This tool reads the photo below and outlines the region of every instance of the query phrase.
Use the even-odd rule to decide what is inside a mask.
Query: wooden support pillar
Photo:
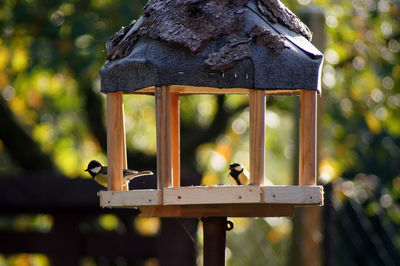
[[[314,186],[316,185],[316,107],[317,109],[316,100],[317,92],[313,90],[302,90],[300,93],[300,129],[299,136],[299,186],[305,186],[309,185]]]
[[[336,253],[323,252],[322,245],[329,236],[329,232],[324,232],[323,228],[327,224],[321,220],[321,211],[329,210],[330,203],[324,205],[328,208],[315,207],[305,208],[295,208],[295,213],[293,221],[293,225],[292,246],[290,266],[310,266],[331,265],[322,258],[330,260],[334,259]],[[303,22],[308,25],[313,34],[313,38],[312,43],[323,53],[325,49],[326,36],[325,31],[325,16],[323,10],[315,7],[307,6],[298,14]],[[300,173],[300,158],[298,167],[299,173],[297,178],[300,185],[314,184],[313,178],[307,182],[306,176]],[[319,104],[321,99],[318,94],[317,115],[317,119],[320,119],[322,112],[321,105]],[[317,135],[318,143],[321,143],[321,136],[319,132]],[[329,199],[326,190],[324,198]],[[302,140],[300,140],[299,146],[302,146]],[[304,103],[305,107],[311,107]],[[318,156],[318,145],[317,147],[317,158]],[[317,122],[317,127],[321,124]],[[303,157],[299,153],[299,158]],[[298,126],[300,129],[300,122]],[[318,169],[318,165],[315,167]]]
[[[124,110],[124,106],[122,101],[122,117],[123,135],[123,145],[122,143],[123,152],[122,156],[123,162],[123,169],[128,169],[127,162],[127,156],[126,139],[125,122]],[[123,185],[122,190],[129,190],[129,185],[127,184],[128,185]]]
[[[124,149],[124,143],[125,135],[123,121],[123,105],[122,92],[113,92],[111,93],[107,93],[107,146],[108,168],[108,190],[122,190],[122,180],[124,157],[125,152]]]
[[[204,266],[221,266],[225,265],[225,259],[226,239],[227,217],[208,217],[201,219],[203,223],[203,240],[204,244],[203,253],[203,262]]]
[[[250,90],[250,177],[251,175],[250,182],[252,184],[259,185],[263,185],[264,181],[264,171],[265,137],[265,94],[263,90]]]
[[[165,187],[171,187],[172,183],[172,171],[171,155],[172,157],[171,148],[171,122],[170,99],[170,92],[169,87],[165,86],[155,88],[156,108],[156,120],[157,148],[157,187],[160,191]]]
[[[170,100],[171,122],[171,141],[172,163],[172,187],[180,187],[180,113],[179,92],[174,92],[170,94]]]

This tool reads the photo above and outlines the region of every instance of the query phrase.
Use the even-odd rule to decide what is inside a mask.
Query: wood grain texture
[[[270,204],[284,204],[294,206],[312,205],[317,206],[323,204],[323,186],[250,186],[199,186],[172,188],[164,188],[163,193],[159,190],[142,190],[120,191],[100,191],[100,196],[101,206],[106,207],[137,207],[151,205],[157,205],[164,204],[164,208],[171,205],[188,206],[208,206],[212,209],[214,205],[221,206],[223,205],[230,206],[236,205],[239,210],[247,204],[263,204],[266,206]]]
[[[170,115],[171,117],[170,106],[170,94],[169,90],[167,86],[160,87],[156,87],[155,95],[156,101],[156,120],[157,148],[157,187],[160,191],[165,187],[170,187],[172,184],[172,164],[171,159],[172,155],[171,150],[171,122]]]
[[[126,139],[125,121],[124,109],[123,100],[122,98],[122,117],[123,135],[123,142],[122,146],[123,152],[122,156],[123,162],[123,169],[128,169],[127,162],[127,156]],[[129,190],[129,184],[125,184],[127,185],[123,185],[122,190],[126,190],[125,191]]]
[[[277,204],[259,204],[225,204],[203,205],[179,205],[157,206],[148,206],[138,207],[141,213],[140,216],[147,217],[285,217],[289,217],[293,216],[293,205]]]
[[[260,186],[193,186],[191,187],[169,188],[164,190],[163,199],[164,205],[179,205],[202,204],[246,203],[260,203],[261,201],[260,194],[261,196]]]
[[[249,156],[250,162],[250,183],[257,185],[263,185],[264,181],[264,165],[265,143],[265,96],[264,91],[260,90],[251,90],[250,93],[250,152]]]
[[[122,92],[114,92],[112,93],[107,93],[107,146],[108,168],[108,190],[122,190],[122,183],[123,163],[124,136],[123,115],[123,111]]]
[[[316,99],[317,93],[316,91],[302,90],[300,93],[300,104],[299,147],[299,186],[305,186],[309,185],[314,186],[316,185],[316,114]]]
[[[224,88],[202,87],[193,86],[177,85],[169,86],[172,93],[177,92],[184,95],[197,94],[249,94],[252,89],[238,88]],[[262,90],[265,95],[300,95],[300,90]],[[132,93],[136,94],[154,94],[156,88],[152,87],[148,87],[143,89],[141,89]]]
[[[124,191],[99,191],[100,207],[111,207],[116,208],[114,207],[140,206],[144,206],[159,205],[161,202],[161,193],[159,190],[150,190],[146,190]]]
[[[180,187],[180,109],[179,92],[174,92],[170,94],[170,100],[171,122],[171,141],[172,163],[172,187]]]
[[[265,186],[261,187],[264,196],[263,200],[265,203],[282,204],[294,204],[298,206],[305,205],[323,205],[323,186]]]

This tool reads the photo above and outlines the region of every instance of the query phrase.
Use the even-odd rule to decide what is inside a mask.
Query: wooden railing
[[[0,220],[24,214],[32,215],[39,214],[48,214],[52,216],[53,223],[49,232],[29,231],[20,232],[0,226],[0,254],[37,253],[45,254],[49,258],[51,265],[64,266],[79,265],[79,261],[84,257],[90,257],[94,259],[103,258],[111,261],[117,258],[122,258],[127,261],[129,265],[150,259],[158,259],[161,265],[168,265],[168,259],[172,248],[174,249],[173,253],[180,252],[188,255],[175,258],[180,265],[194,265],[195,259],[194,244],[190,245],[193,236],[188,236],[188,227],[194,236],[197,222],[196,220],[185,220],[178,221],[174,219],[162,220],[161,225],[161,232],[155,236],[142,236],[132,228],[134,220],[140,211],[133,209],[104,209],[99,207],[99,201],[97,194],[102,188],[90,179],[71,179],[52,176],[36,175],[29,176],[14,176],[0,177]],[[98,230],[87,225],[92,221],[105,214],[114,214],[125,226],[125,232],[109,232],[105,230]],[[157,248],[165,241],[171,241],[171,237],[168,232],[174,230],[174,245],[161,249]],[[183,222],[187,228],[183,228]]]

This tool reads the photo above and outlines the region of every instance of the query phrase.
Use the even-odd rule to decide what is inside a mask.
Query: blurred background
[[[75,0],[2,0],[0,4],[0,265],[202,265],[202,225],[197,219],[176,219],[138,218],[136,210],[103,210],[99,208],[96,194],[101,188],[83,171],[92,158],[106,164],[105,97],[99,91],[100,85],[98,71],[105,61],[105,43],[112,34],[138,17],[147,1]],[[322,80],[322,95],[319,99],[318,152],[318,182],[325,186],[325,207],[296,209],[295,218],[233,218],[235,229],[227,233],[226,265],[400,265],[400,0],[284,0],[284,4],[301,17],[313,31],[315,44],[325,55]],[[231,162],[240,162],[248,167],[249,132],[248,97],[236,95],[222,96],[181,96],[182,184],[228,184],[227,169]],[[298,117],[298,97],[275,97],[267,97],[266,130],[266,178],[273,184],[297,184]],[[128,161],[129,168],[156,170],[155,104],[153,96],[124,95]],[[155,180],[143,179],[132,182],[131,188],[154,188]]]

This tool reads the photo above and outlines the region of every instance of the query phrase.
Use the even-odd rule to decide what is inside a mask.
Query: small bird
[[[105,187],[107,187],[108,184],[107,179],[107,166],[103,166],[102,164],[95,160],[93,160],[89,162],[87,169],[83,170],[88,172],[96,182]],[[129,185],[129,182],[133,179],[140,176],[150,175],[154,175],[152,171],[139,171],[127,169],[123,169],[123,185]]]
[[[248,172],[241,164],[237,163],[231,163],[229,167],[230,171],[228,176],[232,183],[239,185],[248,185],[250,181],[250,176]]]

